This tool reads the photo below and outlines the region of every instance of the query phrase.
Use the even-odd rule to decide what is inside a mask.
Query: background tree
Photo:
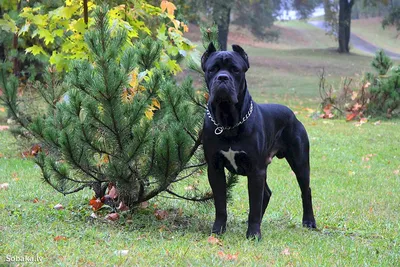
[[[352,8],[354,4],[354,0],[339,0],[339,10],[338,31],[338,42],[339,46],[338,51],[341,53],[348,53],[350,52],[349,45],[350,40],[351,24],[351,16]]]

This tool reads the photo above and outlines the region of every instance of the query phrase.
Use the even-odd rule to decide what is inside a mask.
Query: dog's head
[[[233,51],[217,51],[212,42],[210,43],[201,60],[201,64],[202,68],[205,73],[205,78],[210,95],[209,102],[212,106],[221,105],[234,105],[238,103],[238,96],[246,90],[245,73],[249,68],[249,64],[248,57],[243,48],[237,45],[232,45]]]

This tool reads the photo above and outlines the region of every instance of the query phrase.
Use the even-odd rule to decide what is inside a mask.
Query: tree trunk
[[[340,0],[339,5],[339,22],[338,39],[339,47],[338,51],[341,53],[349,53],[350,30],[351,26],[351,15],[352,7],[354,4],[354,0]]]
[[[218,40],[220,45],[220,49],[223,50],[227,50],[227,42],[229,30],[230,18],[231,6],[230,2],[225,0],[226,1],[217,1],[214,3],[213,10],[213,18],[218,27]]]

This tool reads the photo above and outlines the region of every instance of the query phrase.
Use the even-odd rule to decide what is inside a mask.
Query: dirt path
[[[356,35],[352,33],[351,32],[350,42],[352,46],[364,52],[374,55],[380,48],[360,38]],[[327,30],[327,28],[324,23],[324,21],[309,21],[309,23],[321,29],[326,30]],[[400,54],[399,54],[383,49],[386,54],[387,55],[393,59],[398,60],[400,60]]]

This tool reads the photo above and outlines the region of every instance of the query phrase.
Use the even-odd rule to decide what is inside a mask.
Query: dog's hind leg
[[[316,224],[313,211],[312,202],[312,198],[310,184],[310,177],[309,154],[309,144],[307,135],[304,129],[300,129],[300,133],[292,140],[291,149],[286,150],[285,156],[291,168],[295,174],[302,193],[303,217],[302,222],[303,226],[310,228],[316,228]]]

